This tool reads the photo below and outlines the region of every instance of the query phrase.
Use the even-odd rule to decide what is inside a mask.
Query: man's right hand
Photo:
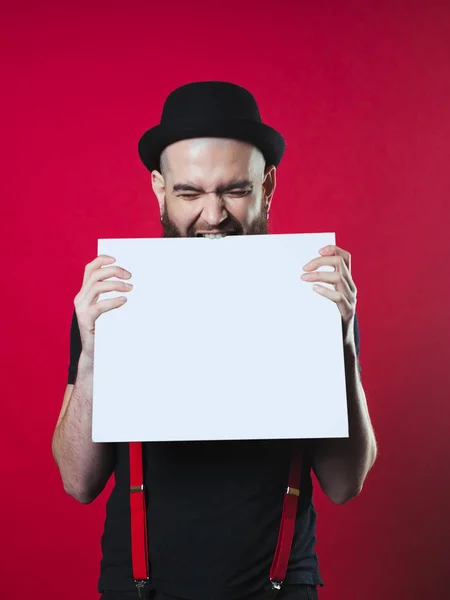
[[[100,255],[95,259],[86,265],[82,287],[74,299],[74,304],[79,327],[83,353],[93,359],[94,347],[95,321],[103,313],[123,306],[128,299],[124,296],[112,299],[107,299],[97,302],[100,294],[115,291],[129,292],[133,286],[123,281],[103,281],[114,276],[120,279],[128,279],[132,276],[130,272],[118,266],[107,266],[115,262],[115,258],[105,255]]]

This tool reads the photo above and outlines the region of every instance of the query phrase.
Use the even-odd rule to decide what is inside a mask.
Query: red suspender
[[[273,560],[270,571],[270,578],[273,589],[280,589],[286,574],[293,541],[298,501],[300,490],[300,486],[302,463],[302,457],[299,443],[294,443],[288,482],[288,486],[285,494],[281,520],[277,544]]]
[[[142,442],[129,442],[130,460],[130,500],[131,522],[131,543],[133,575],[139,592],[139,597],[149,578],[148,541],[145,495],[143,476]],[[273,591],[280,590],[286,574],[293,540],[300,487],[302,460],[299,444],[294,443],[287,489],[285,495],[277,544],[270,572],[270,579]]]
[[[140,592],[149,578],[148,544],[147,529],[147,521],[145,495],[143,476],[143,463],[142,442],[129,442],[130,464],[130,502],[131,524],[131,544],[133,575],[139,592],[139,597],[141,597]]]

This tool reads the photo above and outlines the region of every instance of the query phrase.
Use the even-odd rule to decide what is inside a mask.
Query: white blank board
[[[96,323],[94,368],[93,441],[105,442],[347,437],[348,430],[341,316],[336,303],[314,292],[311,283],[301,280],[304,265],[317,256],[322,245],[335,244],[335,233],[233,236],[215,240],[201,238],[99,239],[97,253],[115,256],[117,265],[129,269],[134,287],[123,306],[100,315]],[[99,300],[120,296],[123,291],[100,294]],[[320,271],[332,271],[333,267],[320,267]]]

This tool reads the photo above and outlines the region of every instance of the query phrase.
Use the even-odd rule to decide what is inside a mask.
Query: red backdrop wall
[[[320,562],[326,584],[323,599],[444,598],[448,594],[449,476],[449,255],[450,4],[444,1],[252,2],[140,2],[66,6],[47,1],[0,3],[1,103],[2,384],[0,596],[13,600],[23,598],[24,589],[33,598],[95,599],[106,492],[91,506],[81,506],[64,494],[51,454],[51,437],[66,385],[72,301],[81,284],[84,265],[95,257],[97,237],[147,237],[159,235],[158,214],[148,174],[138,160],[136,147],[139,134],[159,120],[163,99],[175,86],[197,79],[226,79],[248,87],[258,97],[263,118],[286,134],[287,152],[280,168],[271,225],[274,233],[336,231],[339,245],[352,252],[360,321],[363,380],[379,443],[379,458],[361,496],[345,506],[334,506],[316,489]]]

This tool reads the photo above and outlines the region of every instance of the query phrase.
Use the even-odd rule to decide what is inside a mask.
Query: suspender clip
[[[135,583],[137,588],[138,594],[138,598],[143,600],[144,596],[145,589],[147,582],[146,580],[135,580]]]
[[[270,581],[271,585],[271,588],[268,592],[267,596],[267,600],[274,600],[277,596],[279,591],[280,591],[282,584],[282,582],[271,579]]]

